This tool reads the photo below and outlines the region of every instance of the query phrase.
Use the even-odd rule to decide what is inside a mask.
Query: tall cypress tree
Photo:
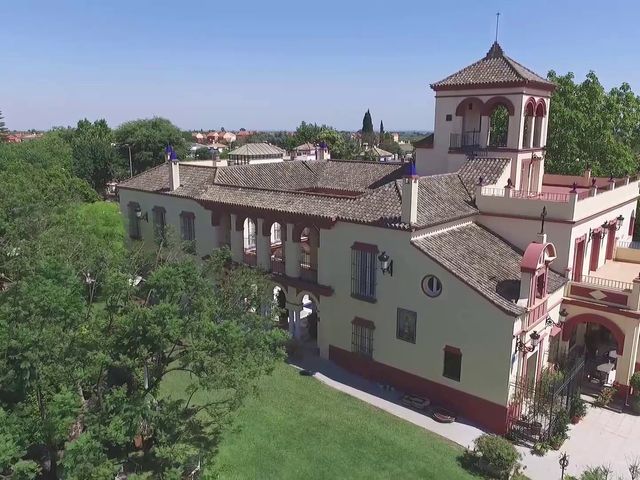
[[[0,112],[0,141],[5,141],[8,134],[8,130],[5,125],[4,118],[1,111]]]
[[[383,123],[381,119],[380,123],[379,138],[379,144],[383,144],[385,140],[385,133]]]
[[[371,115],[368,109],[363,118],[362,133],[362,140],[370,145],[373,143],[375,137],[372,119]]]

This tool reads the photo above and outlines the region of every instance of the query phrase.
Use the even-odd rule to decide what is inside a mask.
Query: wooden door
[[[573,276],[573,280],[579,282],[583,271],[584,260],[585,250],[585,238],[581,238],[576,240],[575,252]]]

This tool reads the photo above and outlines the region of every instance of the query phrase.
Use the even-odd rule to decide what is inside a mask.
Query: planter
[[[437,421],[441,423],[453,423],[456,419],[455,415],[451,412],[441,407],[438,407],[433,410],[433,418]]]
[[[581,416],[575,416],[571,418],[571,423],[574,425],[579,423],[582,418]]]

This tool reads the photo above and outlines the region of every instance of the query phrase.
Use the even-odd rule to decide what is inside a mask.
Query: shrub
[[[552,439],[554,438],[561,439],[562,442],[567,438],[568,426],[570,422],[570,418],[568,412],[564,409],[559,409],[554,417],[551,432]]]
[[[598,395],[594,401],[593,405],[599,407],[606,407],[613,399],[617,392],[617,389],[614,387],[604,387]]]
[[[610,480],[612,472],[608,467],[602,466],[592,467],[584,471],[580,477],[580,480]]]
[[[572,400],[570,406],[569,416],[573,419],[574,418],[581,418],[585,416],[587,409],[586,402],[581,398],[577,394]]]
[[[483,469],[500,478],[507,478],[518,465],[521,455],[509,441],[499,436],[487,434],[483,434],[474,441],[476,451],[481,455],[479,464],[483,464]]]
[[[634,395],[638,396],[639,394],[640,396],[640,372],[635,372],[632,376],[629,383],[630,385],[633,389]]]

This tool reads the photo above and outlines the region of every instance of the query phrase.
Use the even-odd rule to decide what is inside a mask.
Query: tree
[[[172,145],[180,158],[185,158],[187,153],[186,145],[181,130],[172,124],[169,120],[158,117],[150,119],[144,119],[127,122],[119,126],[114,132],[116,142],[120,145],[127,145],[131,147],[134,175],[164,162],[164,150],[167,145]]]
[[[370,145],[375,145],[375,136],[372,119],[371,115],[369,110],[367,110],[363,117],[362,130],[361,129],[362,135],[362,139],[363,143],[366,143]]]
[[[603,176],[620,176],[638,171],[640,148],[640,98],[634,94],[626,82],[619,87],[606,92],[594,72],[590,72],[582,83],[576,84],[572,72],[560,77],[552,70],[547,77],[558,86],[551,99],[546,156],[546,168],[548,172],[567,174],[581,174],[587,168],[591,168],[594,175]]]
[[[379,144],[383,144],[385,141],[385,133],[383,123],[381,119],[380,123],[379,140]]]
[[[8,130],[5,125],[4,118],[1,111],[0,112],[0,142],[5,141],[8,134]]]
[[[76,176],[85,180],[97,191],[102,191],[108,181],[112,180],[118,171],[118,165],[119,161],[117,153],[113,145],[114,140],[113,133],[104,119],[98,120],[92,123],[86,119],[79,121],[76,128],[70,132],[70,143],[72,148],[73,162],[73,170]],[[121,171],[119,176],[123,176]]]

